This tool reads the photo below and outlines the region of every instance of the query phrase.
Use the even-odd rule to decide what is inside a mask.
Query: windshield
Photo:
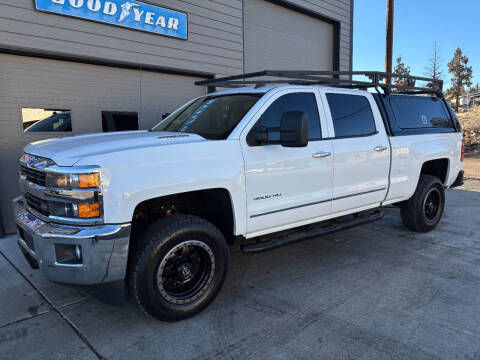
[[[192,133],[197,134],[207,139],[216,140],[226,139],[231,132],[244,116],[263,95],[263,93],[251,93],[247,94],[236,94],[216,96],[208,96],[197,99],[177,114],[174,114],[166,119],[153,129],[153,131],[166,131]]]

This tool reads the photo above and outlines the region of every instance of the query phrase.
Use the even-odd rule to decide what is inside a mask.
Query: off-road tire
[[[221,232],[212,224],[205,220],[196,216],[180,214],[162,218],[149,225],[134,241],[127,279],[129,290],[143,311],[154,318],[165,321],[177,321],[197,314],[212,302],[221,289],[227,274],[229,258],[229,250],[225,239]],[[158,283],[159,275],[162,271],[161,266],[175,253],[175,249],[180,248],[180,255],[185,249],[190,249],[196,245],[199,246],[197,251],[207,254],[207,260],[202,261],[202,264],[214,258],[213,266],[210,266],[208,281],[201,291],[187,301],[178,299],[168,294],[162,282]],[[178,276],[185,275],[179,269]]]
[[[434,176],[428,175],[421,175],[415,192],[411,198],[403,203],[400,208],[401,216],[404,225],[408,228],[414,231],[424,233],[433,230],[439,222],[443,213],[445,205],[445,194],[444,187],[440,179]],[[434,216],[426,210],[427,205],[425,201],[429,201],[431,195],[438,199],[438,203],[436,206]]]

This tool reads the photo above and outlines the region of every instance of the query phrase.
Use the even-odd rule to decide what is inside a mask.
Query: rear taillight
[[[465,139],[462,139],[461,157],[461,161],[465,160],[464,159],[465,147]]]

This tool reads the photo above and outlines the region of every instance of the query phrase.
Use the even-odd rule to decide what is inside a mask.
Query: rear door
[[[279,230],[295,226],[300,222],[309,223],[314,219],[329,214],[331,209],[333,167],[332,144],[330,140],[323,140],[329,135],[322,106],[317,106],[320,101],[318,92],[314,89],[299,88],[298,90],[281,91],[272,96],[252,119],[241,135],[241,143],[245,166],[247,202],[247,231],[249,236],[259,235],[263,232],[269,232],[273,229]],[[309,144],[305,147],[289,148],[277,144],[259,145],[252,141],[251,136],[255,126],[263,126],[269,128],[279,128],[282,114],[289,111],[301,111],[307,113],[309,126]],[[269,134],[272,140],[279,140],[279,132]]]
[[[322,91],[325,100],[327,117],[331,125],[334,156],[334,170],[333,189],[332,212],[334,213],[378,205],[384,200],[387,192],[390,161],[390,148],[388,138],[380,114],[372,96],[368,92],[333,90]]]

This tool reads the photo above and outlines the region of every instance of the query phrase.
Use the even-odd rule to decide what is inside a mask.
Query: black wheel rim
[[[434,222],[438,215],[441,207],[442,197],[439,189],[437,188],[430,189],[425,198],[424,205],[424,213],[426,218],[428,222]]]
[[[215,267],[215,259],[212,251],[208,245],[203,242],[195,240],[189,240],[181,243],[177,245],[168,252],[162,260],[157,272],[157,286],[159,291],[163,298],[172,303],[179,304],[183,304],[191,302],[202,296],[208,289],[213,279]]]

